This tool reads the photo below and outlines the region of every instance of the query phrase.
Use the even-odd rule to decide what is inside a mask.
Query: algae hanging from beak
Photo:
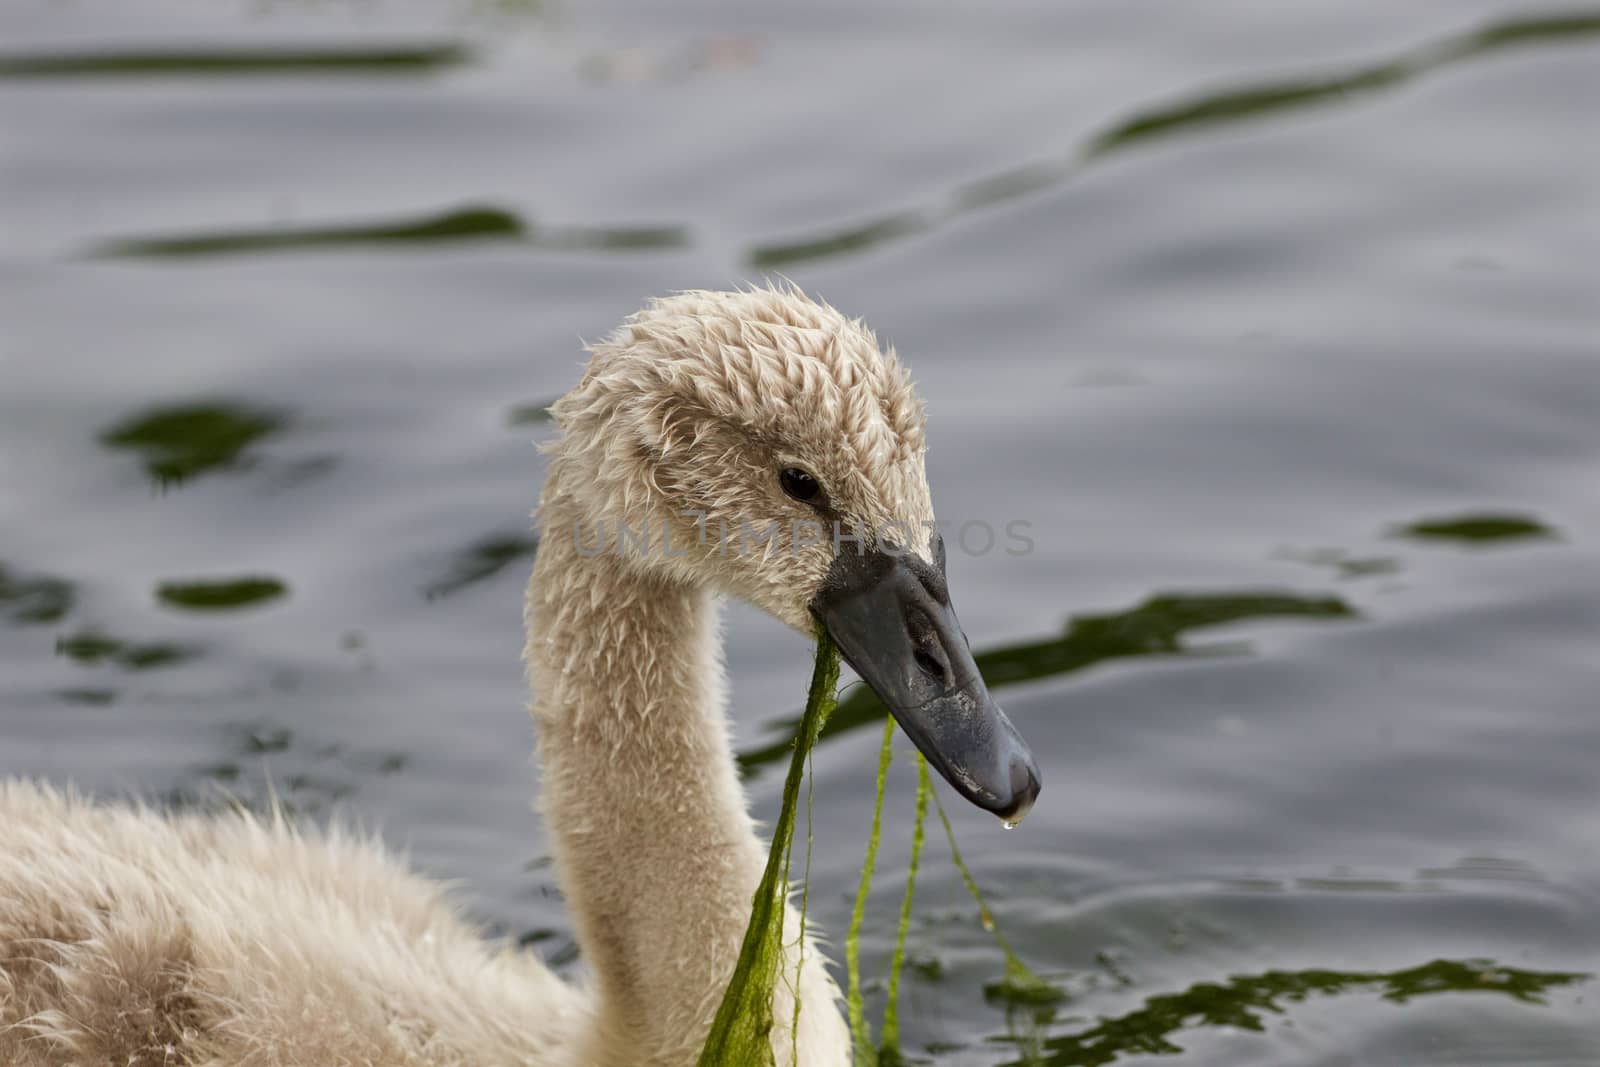
[[[818,628],[814,669],[804,715],[783,789],[782,802],[765,871],[753,898],[752,911],[732,978],[724,994],[698,1062],[698,1067],[724,1067],[735,1064],[757,1067],[776,1067],[770,1039],[774,1024],[773,997],[783,953],[783,932],[788,888],[787,869],[793,841],[800,786],[809,753],[835,704],[839,670],[839,654],[826,632]]]
[[[752,900],[752,910],[735,968],[697,1062],[697,1067],[777,1067],[771,1040],[775,1024],[773,1001],[784,954],[790,867],[802,778],[806,775],[810,753],[836,703],[841,658],[827,631],[818,627],[814,667],[806,705],[783,788],[781,804],[764,873]],[[888,716],[877,770],[875,807],[861,879],[846,941],[849,982],[847,1001],[855,1067],[901,1062],[899,1045],[898,990],[928,804],[931,799],[945,828],[953,860],[978,905],[983,927],[994,935],[1006,958],[1006,987],[1053,1001],[1061,993],[1032,974],[1001,935],[956,845],[953,829],[932,787],[926,762],[919,755],[916,806],[911,855],[890,970],[882,1045],[875,1045],[865,1015],[859,971],[859,936],[881,831],[881,815],[896,723]],[[803,964],[806,912],[802,905],[797,939]],[[791,1040],[797,1040],[800,1006],[796,1001]],[[807,872],[809,882],[810,825],[808,795]]]
[[[918,784],[910,859],[888,979],[888,997],[885,1009],[881,1043],[875,1044],[866,1018],[859,964],[859,940],[881,835],[882,811],[897,724],[892,716],[886,716],[884,734],[877,767],[876,798],[861,876],[845,940],[849,985],[846,1001],[854,1067],[876,1067],[903,1062],[899,1045],[898,995],[918,865],[923,842],[923,825],[932,788],[925,759],[917,752]]]

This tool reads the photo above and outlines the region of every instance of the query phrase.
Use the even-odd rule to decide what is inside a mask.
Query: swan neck
[[[528,660],[542,764],[542,804],[560,879],[597,992],[596,1046],[586,1064],[692,1064],[732,969],[765,856],[746,809],[728,737],[716,605],[708,590],[655,576],[613,553],[585,554],[574,537],[573,506],[548,490],[541,517],[544,533],[528,596]]]

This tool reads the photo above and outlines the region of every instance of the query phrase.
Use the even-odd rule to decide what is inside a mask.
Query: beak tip
[[[1010,798],[994,808],[995,812],[1010,828],[1019,824],[1032,808],[1041,789],[1038,769],[1030,753],[1025,750],[1014,755],[1009,769],[1010,783]]]
[[[846,660],[863,678],[933,766],[965,799],[1014,826],[1030,811],[1040,790],[1039,768],[1016,729],[988,693],[977,664],[944,589],[943,574],[904,554],[840,552],[810,608]]]

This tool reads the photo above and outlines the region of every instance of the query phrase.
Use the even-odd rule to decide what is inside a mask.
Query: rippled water
[[[1594,668],[1600,625],[1600,12],[1474,0],[1289,4],[753,5],[166,0],[10,0],[0,18],[0,769],[195,805],[276,791],[309,813],[352,811],[463,891],[472,912],[565,969],[578,965],[529,800],[536,784],[517,652],[545,403],[576,379],[580,337],[598,336],[652,293],[782,273],[875,324],[911,362],[931,407],[930,472],[945,519],[1031,522],[1032,553],[954,553],[951,582],[984,669],[1045,768],[1042,804],[1017,833],[950,806],[964,852],[1010,942],[1059,995],[1022,996],[931,825],[903,989],[906,1052],[936,1064],[1593,1064],[1600,1061],[1600,730]],[[818,752],[813,914],[839,932],[849,912],[879,735],[873,707],[852,694]],[[736,608],[728,634],[739,740],[758,810],[774,813],[784,741],[809,669],[803,640]],[[911,760],[898,762],[864,967],[883,973],[909,845]]]

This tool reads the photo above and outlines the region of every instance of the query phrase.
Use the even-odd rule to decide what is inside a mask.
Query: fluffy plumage
[[[151,1067],[157,1065],[344,1067],[514,1067],[558,1062],[589,1014],[583,998],[528,955],[494,948],[456,918],[438,888],[405,871],[375,844],[337,832],[304,835],[285,822],[240,815],[163,817],[149,810],[101,805],[27,782],[0,782],[0,1062],[10,1067]]]
[[[374,843],[241,814],[204,818],[101,805],[28,782],[0,783],[0,1062],[15,1067],[202,1065],[209,1067],[691,1067],[732,969],[764,858],[734,766],[724,716],[716,595],[740,595],[799,629],[834,553],[826,528],[816,543],[793,532],[808,523],[836,521],[866,540],[885,535],[927,556],[932,509],[923,473],[922,412],[905,371],[861,324],[791,289],[687,293],[652,303],[592,351],[583,381],[553,409],[561,429],[539,511],[544,531],[527,598],[528,661],[543,770],[542,807],[591,985],[564,985],[530,955],[488,945],[458,919],[438,888],[408,873]],[[799,1062],[807,1067],[844,1067],[851,1056],[835,988],[814,945],[798,967],[793,945],[776,1000],[773,1045],[780,1065],[790,1063],[792,996],[800,991]],[[823,510],[785,497],[776,475],[784,466],[803,466],[824,485]],[[593,552],[598,530],[647,538]],[[741,543],[739,531],[777,525],[776,539]]]

